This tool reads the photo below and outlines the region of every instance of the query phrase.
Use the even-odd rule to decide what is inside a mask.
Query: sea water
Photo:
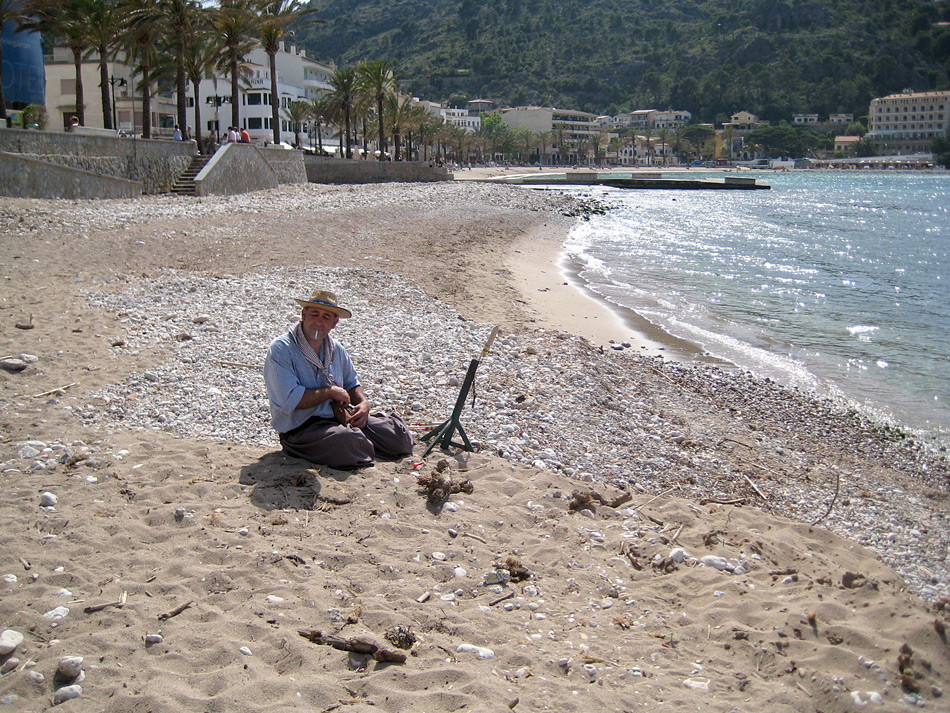
[[[801,172],[745,174],[771,186],[771,190],[629,190],[605,188],[582,188],[611,208],[574,227],[564,248],[569,268],[591,291],[618,308],[633,310],[665,334],[691,343],[706,355],[789,385],[830,396],[847,398],[855,405],[908,428],[929,432],[945,445],[950,437],[950,174],[899,172]],[[716,179],[689,172],[675,177]]]

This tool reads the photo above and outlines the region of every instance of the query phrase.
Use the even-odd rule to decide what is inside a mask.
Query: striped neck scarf
[[[312,347],[305,337],[301,320],[296,324],[293,333],[296,344],[298,348],[307,360],[322,373],[330,386],[336,385],[334,378],[330,372],[329,368],[333,361],[335,354],[335,345],[332,339],[327,335],[324,340],[321,350],[326,356],[326,362],[322,361],[319,355]]]

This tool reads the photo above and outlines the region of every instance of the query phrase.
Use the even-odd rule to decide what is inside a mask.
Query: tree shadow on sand
[[[321,505],[339,505],[350,501],[341,485],[351,473],[322,466],[317,466],[304,460],[288,456],[279,450],[266,454],[253,463],[242,466],[240,474],[240,484],[251,487],[250,501],[262,510],[274,510],[289,509],[306,510],[321,509]]]

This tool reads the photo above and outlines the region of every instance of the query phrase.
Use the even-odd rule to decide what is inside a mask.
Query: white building
[[[311,101],[319,97],[322,92],[330,89],[329,80],[335,69],[307,58],[305,51],[287,43],[282,43],[281,49],[276,55],[277,87],[281,121],[280,130],[281,141],[292,145],[295,137],[292,124],[286,117],[285,110],[295,101]],[[246,73],[239,83],[240,117],[240,128],[246,129],[254,143],[273,143],[270,59],[261,47],[256,47],[246,55],[242,65]],[[214,127],[221,134],[231,124],[231,84],[228,75],[220,75],[213,79],[204,79],[199,85],[199,95],[202,136],[206,136]],[[187,94],[189,123],[194,119],[194,105],[193,86],[189,83]]]
[[[869,130],[865,137],[874,142],[882,155],[890,155],[929,152],[935,138],[947,136],[950,131],[950,91],[916,93],[908,92],[872,99],[869,112]]]
[[[76,75],[72,52],[64,47],[54,47],[44,57],[46,80],[46,106],[48,117],[48,130],[64,129],[69,125],[71,117],[77,114]],[[132,69],[121,60],[107,62],[109,84],[110,105],[114,96],[116,128],[130,134],[141,133],[143,125],[142,102],[141,93],[134,90],[134,82],[139,80],[140,76],[133,77]],[[81,70],[84,98],[84,126],[102,129],[105,125],[101,96],[98,54],[82,60]],[[153,136],[171,136],[176,119],[176,101],[172,92],[164,91],[151,97],[151,123]]]
[[[586,112],[560,109],[548,107],[520,107],[500,110],[502,120],[511,127],[524,126],[537,133],[548,135],[550,144],[542,151],[542,155],[553,155],[570,163],[577,163],[579,154],[578,148],[586,142],[599,141],[604,133],[597,120],[597,115]]]
[[[423,106],[434,116],[451,125],[461,128],[470,133],[477,131],[480,127],[481,123],[481,116],[467,109],[463,109],[446,107],[439,103],[414,99],[414,103]]]

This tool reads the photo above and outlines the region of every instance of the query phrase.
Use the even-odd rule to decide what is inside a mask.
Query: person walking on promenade
[[[375,458],[393,460],[410,455],[413,447],[413,437],[399,414],[370,414],[370,405],[346,349],[329,334],[342,318],[351,318],[351,312],[340,306],[334,293],[316,288],[308,299],[294,299],[301,307],[301,320],[288,332],[274,339],[269,347],[264,366],[264,374],[272,425],[278,433],[283,451],[289,455],[338,469],[351,469],[372,466]]]

